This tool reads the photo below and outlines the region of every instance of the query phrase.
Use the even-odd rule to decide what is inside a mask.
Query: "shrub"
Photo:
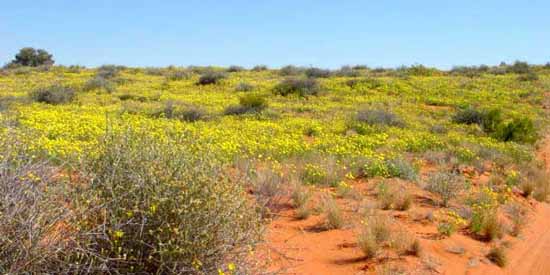
[[[531,119],[524,117],[518,117],[520,118],[515,118],[511,121],[501,124],[496,133],[495,132],[495,137],[500,140],[505,142],[510,141],[526,143],[534,143],[537,139],[537,132]]]
[[[283,76],[290,76],[297,75],[303,73],[303,68],[300,68],[292,65],[288,65],[283,67],[279,70],[279,73]]]
[[[157,116],[161,115],[166,118],[171,119],[177,119],[189,122],[193,122],[205,119],[207,114],[205,110],[199,106],[191,105],[182,105],[177,103],[173,101],[167,101],[161,111],[154,114]]]
[[[314,68],[313,67],[305,70],[305,73],[307,77],[314,78],[327,78],[331,76],[331,71],[326,69]]]
[[[132,100],[135,101],[144,102],[148,101],[148,98],[144,96],[130,94],[128,93],[124,93],[126,94],[119,95],[118,98],[122,101]]]
[[[380,204],[380,208],[385,210],[392,209],[403,211],[408,210],[412,204],[413,198],[411,194],[404,188],[391,184],[391,185],[385,182],[382,182],[377,185],[377,198]]]
[[[445,236],[449,237],[456,232],[457,228],[456,227],[453,223],[447,222],[442,222],[438,224],[437,229],[439,234]]]
[[[226,78],[226,74],[225,74],[221,72],[216,72],[210,71],[201,75],[197,83],[197,85],[206,85],[217,84],[222,80]]]
[[[268,107],[267,100],[263,96],[255,94],[247,94],[239,99],[239,105],[233,105],[227,107],[224,113],[227,115],[239,115],[249,113],[259,113]]]
[[[265,65],[257,65],[253,67],[252,70],[253,71],[257,72],[264,71],[268,70],[268,67]]]
[[[71,88],[63,86],[58,85],[54,85],[46,88],[40,88],[31,92],[30,97],[35,101],[43,103],[54,104],[52,105],[67,103],[73,100],[75,96],[75,91]]]
[[[534,72],[530,71],[526,73],[519,76],[517,77],[518,81],[522,81],[526,82],[531,81],[537,81],[539,78],[537,74]]]
[[[255,175],[252,179],[252,187],[253,193],[264,217],[269,217],[274,210],[275,210],[283,196],[287,194],[283,178],[279,172],[274,170],[273,167],[267,167],[256,170]]]
[[[298,208],[305,206],[309,200],[311,196],[311,194],[308,190],[308,189],[303,186],[299,184],[296,184],[293,189],[291,196],[292,203],[293,207]]]
[[[445,172],[437,172],[429,176],[428,183],[425,188],[430,192],[434,193],[440,196],[441,200],[441,204],[445,207],[448,207],[449,201],[457,196],[464,188],[464,179],[459,175],[453,173]]]
[[[355,69],[350,66],[342,66],[341,68],[334,73],[335,74],[338,76],[345,77],[357,77],[361,75],[361,73],[360,71]]]
[[[108,135],[99,146],[99,155],[86,164],[85,178],[90,179],[90,184],[84,186],[86,193],[72,202],[85,210],[78,212],[77,228],[86,233],[79,235],[79,254],[73,256],[72,261],[88,271],[116,273],[182,273],[193,272],[211,274],[227,262],[236,263],[239,267],[248,252],[248,246],[254,244],[259,235],[259,218],[244,193],[244,186],[231,181],[208,154],[197,155],[194,149],[193,138],[180,136],[161,143],[158,139],[131,130],[121,135]]]
[[[507,263],[507,259],[506,254],[503,248],[501,247],[493,247],[486,256],[490,261],[494,263],[498,266],[501,267],[505,267]]]
[[[99,77],[105,79],[112,79],[116,77],[117,77],[120,72],[125,67],[113,65],[102,65],[97,69],[96,73],[96,77]]]
[[[403,179],[411,181],[416,181],[418,178],[418,172],[416,168],[409,162],[405,160],[400,158],[395,158],[397,159],[392,159],[386,160],[386,165],[388,170],[389,176],[393,177],[397,177]]]
[[[320,84],[314,79],[290,78],[282,81],[277,85],[275,86],[274,90],[275,94],[286,96],[291,94],[295,94],[300,96],[305,97],[313,95],[318,95],[320,92]]]
[[[240,92],[248,92],[254,90],[254,85],[245,82],[241,82],[235,87],[235,91]]]
[[[358,238],[357,242],[358,246],[366,257],[370,259],[376,257],[378,254],[381,248],[380,244],[377,242],[374,236],[368,227],[365,227],[361,232]]]
[[[365,123],[369,125],[379,125],[395,127],[403,128],[405,125],[404,121],[392,112],[387,110],[379,109],[371,109],[367,108],[367,109],[360,110],[357,114],[355,118],[356,122]]]
[[[459,110],[453,117],[453,122],[461,124],[476,124],[481,125],[481,124],[483,120],[483,116],[482,112],[472,107],[467,107],[467,108]]]
[[[339,165],[336,159],[332,156],[313,156],[310,160],[299,168],[302,179],[304,183],[309,184],[318,184],[328,186],[336,186],[341,180],[344,176],[345,172]]]
[[[530,72],[530,67],[528,63],[526,62],[519,61],[515,61],[514,64],[510,65],[507,67],[507,71],[508,73],[525,74]]]
[[[337,229],[341,228],[344,224],[344,218],[340,208],[336,202],[333,198],[327,196],[323,201],[323,208],[325,215],[325,220],[324,227],[328,230]]]
[[[108,80],[104,78],[99,76],[95,76],[89,80],[84,84],[83,89],[85,91],[90,91],[99,89],[103,89],[110,93],[114,92],[115,88],[113,84]]]
[[[245,70],[245,68],[240,66],[233,65],[231,66],[226,70],[229,72],[240,72]]]
[[[21,49],[20,49],[19,53],[15,55],[15,59],[10,63],[14,65],[37,67],[40,66],[50,66],[54,64],[53,56],[46,51],[42,49],[35,49],[31,47],[26,47]]]
[[[485,187],[478,191],[473,198],[469,199],[469,203],[472,209],[472,213],[470,223],[470,230],[477,236],[484,240],[493,240],[502,237],[502,225],[499,220],[498,215],[498,208],[499,204],[498,199],[498,195],[488,187]]]
[[[58,274],[65,273],[67,268],[63,259],[64,253],[69,253],[73,245],[70,241],[73,236],[72,231],[63,224],[71,210],[67,208],[64,199],[70,191],[65,189],[66,183],[60,180],[58,169],[47,162],[34,157],[28,151],[28,147],[14,136],[0,139],[0,212],[0,264],[0,274]]]
[[[165,76],[168,80],[173,81],[178,81],[187,79],[191,76],[189,72],[185,70],[180,69],[178,70],[172,70],[166,73]]]

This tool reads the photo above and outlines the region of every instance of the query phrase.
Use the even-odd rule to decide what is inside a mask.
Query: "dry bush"
[[[337,229],[341,229],[344,224],[344,217],[342,212],[336,201],[332,197],[327,195],[323,199],[323,211],[325,216],[324,219],[325,219],[324,224],[324,228],[328,230]]]
[[[388,217],[384,216],[375,213],[368,216],[363,223],[363,226],[360,233],[358,237],[358,245],[366,257],[371,258],[376,257],[376,256],[385,242],[389,240],[391,236],[391,222]]]
[[[380,208],[385,210],[392,209],[403,211],[408,210],[411,206],[413,202],[413,197],[411,193],[402,186],[397,186],[393,184],[389,184],[386,182],[381,182],[377,187],[378,192],[377,196],[380,206]]]
[[[490,261],[494,263],[498,266],[501,267],[505,267],[507,263],[507,257],[504,248],[500,247],[494,247],[496,248],[492,248],[486,256]]]
[[[441,200],[441,204],[445,207],[448,207],[450,200],[455,198],[464,188],[464,180],[462,176],[453,173],[445,172],[438,172],[431,175],[428,180],[428,184],[426,185],[425,189],[440,196]]]
[[[513,203],[506,205],[505,210],[512,224],[511,230],[510,231],[510,235],[514,236],[518,236],[525,225],[527,221],[527,209],[519,204],[517,203]]]

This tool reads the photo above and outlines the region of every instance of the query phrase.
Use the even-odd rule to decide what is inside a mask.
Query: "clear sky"
[[[296,0],[235,0],[188,0],[143,1],[137,0],[0,0],[0,64],[10,61],[19,48],[27,46],[43,48],[53,53],[58,64],[96,66],[104,64],[117,64],[133,66],[197,65],[237,65],[250,66],[264,64],[274,67],[289,64],[335,68],[347,64],[366,64],[374,67],[408,65],[417,63],[444,68],[454,65],[497,64],[501,61],[525,60],[531,63],[545,63],[550,61],[550,1],[467,0],[457,1],[432,0],[402,1],[380,0],[376,1]]]

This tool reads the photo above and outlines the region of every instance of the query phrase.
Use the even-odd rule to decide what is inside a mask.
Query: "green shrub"
[[[54,85],[46,88],[40,88],[31,92],[30,96],[34,101],[43,103],[54,104],[52,105],[67,103],[73,100],[76,94],[74,89],[67,87],[58,85]]]
[[[210,71],[201,75],[197,83],[197,85],[206,85],[217,84],[222,80],[226,78],[226,74],[225,74],[221,72],[216,72]]]
[[[537,81],[539,78],[537,74],[534,72],[530,71],[526,73],[519,76],[517,77],[518,81],[528,82],[531,81]]]
[[[231,66],[226,70],[229,72],[238,72],[245,71],[245,68],[241,66],[231,65],[233,66]]]
[[[456,123],[465,124],[478,124],[482,128],[484,132],[489,133],[494,133],[502,123],[502,113],[500,109],[493,109],[479,110],[474,108],[470,106],[464,109],[459,110],[453,117],[453,121]]]
[[[386,160],[386,164],[388,171],[390,177],[396,177],[407,180],[412,181],[416,181],[418,178],[418,170],[409,162],[405,160],[400,158],[395,158],[397,159],[392,159]]]
[[[461,176],[453,173],[443,172],[437,172],[429,176],[428,183],[425,188],[430,192],[434,193],[440,196],[442,202],[441,203],[443,206],[448,207],[449,201],[457,196],[465,187],[464,180]]]
[[[110,93],[114,92],[115,88],[111,81],[99,76],[95,76],[89,80],[84,84],[83,89],[85,91],[90,91],[94,90],[103,89]]]
[[[169,119],[177,119],[189,122],[193,122],[205,119],[208,113],[202,108],[198,106],[193,105],[179,104],[173,101],[167,101],[164,106],[162,110],[158,111],[154,116],[162,116]]]
[[[461,124],[476,124],[480,125],[481,124],[483,120],[483,116],[482,112],[472,107],[467,107],[467,108],[459,110],[453,117],[453,122]]]
[[[524,117],[518,117],[520,118],[515,118],[511,121],[501,124],[496,133],[495,132],[495,137],[500,140],[505,142],[510,141],[526,143],[534,143],[537,139],[537,132],[531,119]]]
[[[123,66],[111,65],[103,65],[97,69],[96,73],[96,77],[99,77],[105,79],[112,79],[118,76],[119,74],[124,68]]]
[[[161,143],[155,138],[133,131],[120,135],[108,135],[99,146],[99,156],[86,163],[86,178],[90,180],[81,197],[72,202],[79,207],[77,228],[86,233],[78,235],[79,253],[72,256],[72,261],[88,271],[116,273],[215,273],[218,267],[230,262],[240,266],[248,252],[248,246],[254,244],[259,235],[259,217],[244,194],[244,186],[229,180],[214,160],[204,153],[198,155],[193,150],[193,138],[180,137]]]
[[[326,69],[314,68],[313,67],[305,70],[305,74],[307,77],[314,78],[327,78],[331,76],[332,75],[331,71]]]
[[[53,56],[46,51],[42,49],[35,49],[31,47],[21,48],[15,58],[10,64],[14,65],[27,66],[35,67],[40,66],[50,66],[54,64]]]
[[[402,128],[406,126],[403,120],[392,112],[387,110],[379,109],[372,109],[368,108],[359,111],[355,117],[355,121],[362,123],[365,123],[369,125],[378,125],[396,127]]]
[[[249,113],[259,113],[268,107],[267,100],[263,96],[255,94],[248,94],[239,98],[239,105],[232,105],[227,107],[224,114],[229,115],[239,115]]]
[[[274,93],[279,95],[286,96],[291,94],[295,94],[304,97],[314,95],[314,96],[319,94],[321,89],[320,84],[314,79],[309,78],[305,79],[301,78],[290,78],[284,80],[277,85],[276,85],[274,89]]]
[[[257,72],[264,71],[268,70],[268,67],[265,65],[257,65],[253,67],[252,70],[252,71]]]
[[[305,69],[301,68],[291,65],[289,65],[282,67],[279,71],[279,73],[283,76],[292,76],[300,74],[302,74],[304,70]]]
[[[179,69],[177,70],[170,70],[169,72],[165,73],[165,76],[168,80],[173,81],[178,81],[188,79],[192,76],[191,75],[187,70]]]
[[[506,69],[508,73],[525,74],[530,72],[531,70],[529,64],[526,62],[519,61],[515,61],[514,64],[507,66],[507,69]]]

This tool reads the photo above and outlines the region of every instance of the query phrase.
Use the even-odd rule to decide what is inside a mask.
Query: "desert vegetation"
[[[495,66],[457,67],[448,72],[419,65],[392,69],[372,69],[366,66],[345,66],[337,70],[288,66],[276,70],[260,64],[250,69],[234,65],[228,68],[202,67],[134,68],[110,65],[94,68],[53,66],[53,58],[42,50],[24,50],[1,71],[0,78],[0,273],[114,273],[249,274],[272,268],[271,260],[262,253],[278,245],[268,234],[301,226],[303,243],[316,234],[327,234],[327,240],[345,242],[334,246],[358,255],[360,260],[350,262],[353,268],[374,272],[390,262],[407,262],[422,270],[433,270],[433,255],[450,252],[434,251],[435,244],[459,236],[485,249],[468,253],[504,268],[508,261],[502,240],[518,240],[531,209],[523,206],[549,200],[550,186],[547,173],[537,156],[550,121],[545,107],[550,87],[550,68],[521,62]]]

